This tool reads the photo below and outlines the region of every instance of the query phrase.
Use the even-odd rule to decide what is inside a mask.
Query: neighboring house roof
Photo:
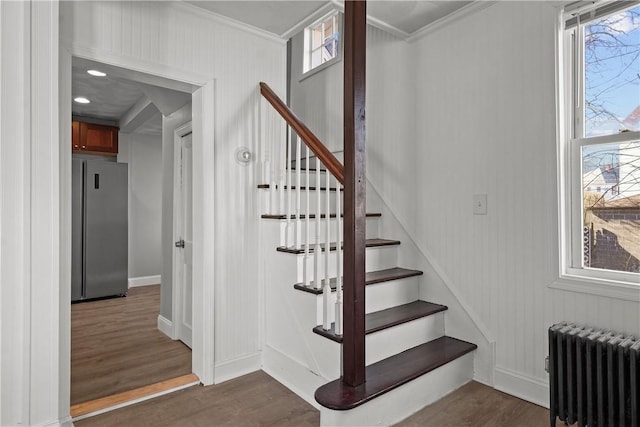
[[[639,105],[623,120],[623,124],[629,128],[637,129],[640,124],[640,105]]]
[[[612,209],[629,208],[633,208],[640,209],[640,195],[636,195],[628,197],[612,200],[607,200],[603,206],[597,206],[593,209]]]

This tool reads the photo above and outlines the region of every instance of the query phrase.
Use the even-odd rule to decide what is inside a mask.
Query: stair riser
[[[439,399],[470,381],[473,376],[473,353],[469,353],[438,368],[433,371],[403,385],[351,410],[339,411],[321,408],[320,426],[379,426],[392,425]]]
[[[445,331],[444,326],[444,312],[441,312],[405,323],[380,331],[370,334],[366,336],[366,366],[421,344],[431,341],[444,335]]]
[[[369,313],[404,304],[417,300],[419,297],[419,288],[418,277],[407,278],[365,286],[365,312]],[[316,295],[316,321],[315,325],[319,325],[323,324],[323,301],[324,295]],[[330,323],[334,322],[336,295],[333,291],[330,302],[331,306],[330,317]],[[306,295],[312,296],[311,293]],[[421,343],[417,343],[413,346],[420,344]],[[444,330],[443,331],[439,336],[443,334]]]
[[[280,233],[282,243],[288,235],[288,246],[294,246],[297,229],[301,233],[300,237],[302,240],[306,239],[307,227],[309,225],[309,234],[312,245],[316,239],[317,227],[316,218],[311,218],[308,222],[303,218],[299,223],[294,219],[287,222],[286,220],[279,220]],[[337,220],[334,218],[332,219],[320,218],[320,242],[326,241],[326,225],[328,220],[330,227],[330,241],[337,241]],[[379,236],[379,217],[369,217],[366,221],[366,238],[375,238]],[[275,222],[278,220],[269,220]],[[345,223],[341,222],[342,226]]]
[[[366,271],[373,271],[382,270],[395,267],[397,264],[397,246],[382,246],[384,247],[367,248],[365,264]],[[282,254],[288,256],[293,256],[297,257],[297,282],[300,283],[304,282],[304,272],[305,258],[304,254],[294,255]],[[309,253],[306,263],[308,268],[310,281],[315,281],[314,270],[315,258],[316,254]],[[330,277],[336,277],[336,251],[331,251],[329,258],[329,273]],[[325,252],[322,252],[319,257],[320,269],[320,277],[324,278],[325,265],[326,261]],[[406,302],[418,299],[416,292],[416,297]]]
[[[268,204],[266,213],[275,214],[286,214],[289,194],[291,194],[291,214],[297,214],[297,199],[300,195],[300,213],[304,215],[307,211],[306,203],[307,197],[307,192],[303,190],[299,193],[295,190],[285,190],[283,201],[280,197],[279,191],[274,191],[270,189],[265,189],[266,193],[266,197]],[[317,196],[315,191],[310,191],[309,198],[309,207],[310,213],[316,214],[318,205],[317,200]],[[336,191],[330,191],[329,212],[336,212]],[[326,191],[320,191],[321,200],[320,203],[321,213],[326,213]]]

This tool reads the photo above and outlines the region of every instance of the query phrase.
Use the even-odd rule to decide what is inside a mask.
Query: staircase
[[[327,245],[322,242],[319,253],[314,252],[317,248],[310,244],[306,262],[304,244],[299,247],[280,245],[281,232],[287,219],[296,221],[297,215],[277,214],[262,214],[264,237],[263,248],[268,251],[265,274],[285,283],[273,286],[282,286],[282,294],[267,310],[287,311],[277,306],[282,300],[291,299],[287,305],[295,312],[288,319],[296,324],[282,327],[282,333],[292,339],[303,341],[309,350],[323,359],[317,366],[300,360],[302,365],[327,381],[315,391],[315,399],[321,406],[321,425],[386,425],[399,421],[471,380],[473,376],[473,352],[477,346],[445,335],[446,306],[420,299],[420,290],[423,272],[398,265],[398,249],[402,243],[387,236],[379,236],[379,225],[384,219],[380,213],[370,212],[366,216],[366,290],[365,309],[366,383],[357,387],[349,387],[341,380],[340,357],[343,336],[335,333],[335,323],[332,317],[327,329],[323,323],[323,288],[317,287],[314,279],[304,284],[304,270],[315,263],[315,256],[325,257]],[[325,229],[327,220],[331,223],[329,271],[336,272],[333,254],[337,250],[336,236],[337,211],[320,215],[321,229]],[[276,345],[283,354],[291,351],[293,360],[299,360],[291,342],[283,341]],[[338,279],[333,275],[328,282],[331,292],[331,305],[335,304]],[[263,193],[264,206],[269,205],[271,184],[258,185]],[[309,171],[311,182],[316,182],[316,174],[321,174],[320,181],[325,182],[326,171]],[[321,200],[325,200],[327,187],[321,187]],[[291,192],[294,201],[296,189],[294,184],[286,192]],[[315,221],[317,214],[309,214],[309,219]],[[306,172],[293,169],[292,174]],[[293,384],[294,389],[305,386]],[[330,193],[335,193],[335,188],[329,188]]]
[[[378,234],[381,214],[366,212],[367,182],[365,172],[366,1],[346,0],[345,6],[343,42],[344,92],[344,165],[264,82],[259,85],[263,99],[260,111],[261,130],[259,156],[259,173],[264,181],[258,186],[265,191],[261,249],[265,259],[263,270],[266,313],[264,368],[304,398],[311,400],[309,389],[316,385],[314,397],[321,406],[321,426],[390,425],[403,419],[469,381],[473,376],[473,353],[477,345],[446,336],[444,318],[447,307],[421,299],[427,292],[421,280],[422,272],[398,264],[398,248],[402,242]]]

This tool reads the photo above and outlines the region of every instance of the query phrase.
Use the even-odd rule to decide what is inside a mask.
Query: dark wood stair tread
[[[367,272],[365,276],[365,285],[369,285],[389,281],[422,275],[424,272],[417,270],[412,270],[399,267],[370,272]],[[293,288],[306,292],[318,295],[323,293],[322,289],[316,289],[314,286],[314,282],[311,282],[311,286],[307,287],[302,283],[296,283]],[[332,291],[336,291],[336,278],[330,278],[330,284]]]
[[[427,302],[421,300],[417,300],[412,302],[372,313],[365,314],[365,334],[369,334],[408,322],[414,320],[447,310],[447,306]],[[330,330],[324,330],[321,324],[313,329],[313,332],[339,343],[342,343],[342,335],[335,335],[335,324],[332,322]]]
[[[270,184],[260,184],[256,187],[259,189],[268,189],[270,188]],[[306,191],[308,187],[301,185],[300,190],[301,191]],[[309,186],[309,191],[315,191],[317,187],[313,186]],[[336,191],[336,187],[331,187],[330,186],[329,191],[335,192]],[[326,191],[326,187],[320,187],[320,191]],[[291,187],[292,190],[296,190],[297,186],[293,185]],[[284,185],[284,189],[288,189],[288,185]],[[278,188],[277,184],[275,185],[276,189]],[[340,191],[344,191],[343,187]]]
[[[366,247],[377,247],[399,245],[401,241],[384,239],[374,238],[376,239],[366,239]],[[304,244],[302,248],[298,248],[278,247],[277,251],[295,254],[305,254]],[[330,242],[330,251],[336,250],[336,242]],[[313,253],[314,251],[313,245],[310,244],[309,253]],[[325,244],[321,244],[322,251],[325,251]]]
[[[263,219],[275,219],[282,220],[287,219],[287,214],[264,214],[260,216]],[[366,213],[366,217],[371,218],[381,217],[383,215],[380,213]],[[316,218],[316,214],[310,214],[308,218],[314,219]],[[336,218],[336,213],[332,213],[328,215],[331,218]],[[290,215],[290,219],[295,219],[298,217],[294,214]],[[307,215],[301,214],[299,219],[305,219]],[[320,218],[326,218],[326,214],[321,214]],[[341,217],[344,217],[344,214],[341,214]]]
[[[347,410],[356,407],[427,373],[476,349],[477,345],[445,336],[400,353],[366,367],[366,382],[360,386],[354,387],[347,386],[339,379],[326,384],[317,389],[315,393],[315,400],[325,407],[335,410]]]

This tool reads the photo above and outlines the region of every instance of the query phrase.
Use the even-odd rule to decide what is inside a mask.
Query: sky
[[[605,134],[617,133],[622,126],[620,122],[640,105],[640,6],[612,16],[602,21],[597,21],[585,26],[585,38],[587,47],[585,49],[585,83],[586,87],[585,100],[591,101],[599,112],[601,108],[618,119],[610,117],[604,119],[606,113],[596,118],[592,117],[594,112],[587,107],[586,128],[586,136],[593,136]]]

